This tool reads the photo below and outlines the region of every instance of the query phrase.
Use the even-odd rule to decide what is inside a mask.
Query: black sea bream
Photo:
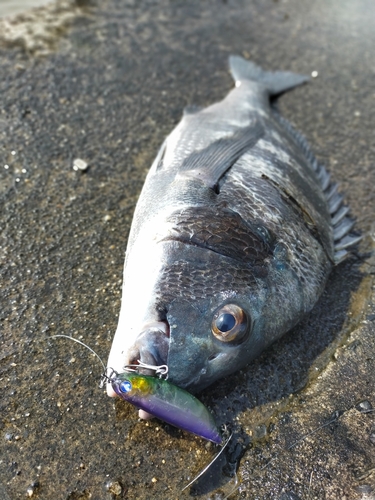
[[[271,102],[272,98],[305,82],[307,77],[287,72],[267,72],[241,57],[231,56],[230,67],[236,87],[220,102],[203,109],[193,108],[185,110],[182,120],[165,140],[149,172],[136,208],[126,254],[122,302],[118,326],[107,365],[121,373],[124,366],[140,361],[153,365],[168,364],[170,382],[193,391],[200,390],[249,363],[269,345],[291,328],[313,307],[323,290],[331,268],[345,258],[348,248],[360,238],[348,234],[354,224],[346,216],[348,210],[326,171],[315,159],[305,140],[279,114]],[[107,393],[114,395],[110,387]]]

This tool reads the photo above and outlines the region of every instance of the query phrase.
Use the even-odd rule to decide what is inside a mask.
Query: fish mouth
[[[167,321],[156,321],[143,325],[141,332],[136,338],[132,345],[128,348],[122,361],[121,365],[114,363],[114,368],[118,373],[122,373],[126,371],[130,368],[136,369],[139,374],[155,376],[157,367],[167,364],[167,359],[169,351],[170,331],[169,325]],[[108,396],[113,397],[117,396],[109,380],[107,387],[107,392]]]
[[[167,365],[167,360],[169,349],[170,329],[167,321],[161,321],[145,325],[142,332],[138,336],[135,342],[128,352],[127,360],[127,364],[124,368],[129,365],[139,366],[138,372],[147,375],[155,375],[156,368],[163,365]],[[148,365],[147,367],[141,365]]]
[[[140,374],[153,376],[157,375],[157,367],[163,366],[167,366],[167,360],[169,349],[170,330],[168,322],[164,321],[147,325],[145,330],[138,336],[135,343],[129,352],[129,364],[139,368],[137,370]],[[153,418],[153,414],[139,408],[139,418],[146,420]]]

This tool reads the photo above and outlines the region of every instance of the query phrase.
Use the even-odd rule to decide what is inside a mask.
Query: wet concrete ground
[[[108,0],[101,2],[69,2],[74,16],[33,45],[28,38],[2,39],[0,95],[1,308],[0,313],[0,496],[6,500],[29,497],[46,500],[135,499],[223,498],[233,490],[233,499],[312,499],[369,500],[375,498],[375,309],[374,304],[375,110],[375,6],[372,0],[301,1],[152,1]],[[233,85],[227,70],[227,58],[230,53],[242,54],[270,69],[288,69],[304,73],[319,72],[310,84],[285,95],[280,102],[281,111],[308,139],[316,153],[339,182],[365,239],[351,258],[333,272],[323,297],[305,321],[264,353],[252,366],[205,391],[201,398],[220,422],[230,422],[235,434],[225,459],[193,489],[181,493],[182,488],[214,454],[213,446],[157,421],[138,421],[135,410],[123,402],[111,400],[97,387],[102,366],[86,349],[64,339],[48,339],[53,334],[67,334],[81,339],[106,359],[119,313],[123,259],[132,213],[147,170],[165,135],[175,126],[186,104],[207,105],[223,97]],[[40,12],[31,38],[48,31]],[[72,170],[75,158],[84,159],[90,167],[84,172]],[[238,484],[232,474],[236,468]]]

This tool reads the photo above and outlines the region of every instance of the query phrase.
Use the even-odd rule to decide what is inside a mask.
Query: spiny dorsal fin
[[[350,255],[350,248],[361,242],[362,236],[350,233],[354,225],[354,221],[347,215],[350,210],[348,206],[344,204],[344,197],[338,191],[338,184],[332,181],[329,174],[324,166],[315,157],[305,137],[294,129],[290,122],[280,115],[277,108],[273,107],[273,115],[284,127],[299,146],[315,172],[320,183],[326,199],[331,217],[331,221],[334,243],[334,261],[336,265],[340,263]]]

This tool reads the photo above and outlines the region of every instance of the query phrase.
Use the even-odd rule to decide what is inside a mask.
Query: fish
[[[331,270],[348,256],[361,237],[352,233],[354,222],[341,194],[325,168],[315,157],[305,138],[279,113],[276,103],[278,96],[308,82],[307,76],[286,71],[267,71],[240,56],[229,56],[229,66],[235,85],[224,99],[205,108],[191,106],[185,109],[181,120],[164,141],[149,171],[136,207],[126,250],[120,314],[107,365],[120,374],[127,365],[146,364],[153,366],[168,365],[169,382],[194,394],[244,367],[267,347],[297,324],[314,306],[324,289]],[[117,395],[109,383],[106,392],[111,396]],[[152,370],[144,370],[144,374],[153,375]]]

